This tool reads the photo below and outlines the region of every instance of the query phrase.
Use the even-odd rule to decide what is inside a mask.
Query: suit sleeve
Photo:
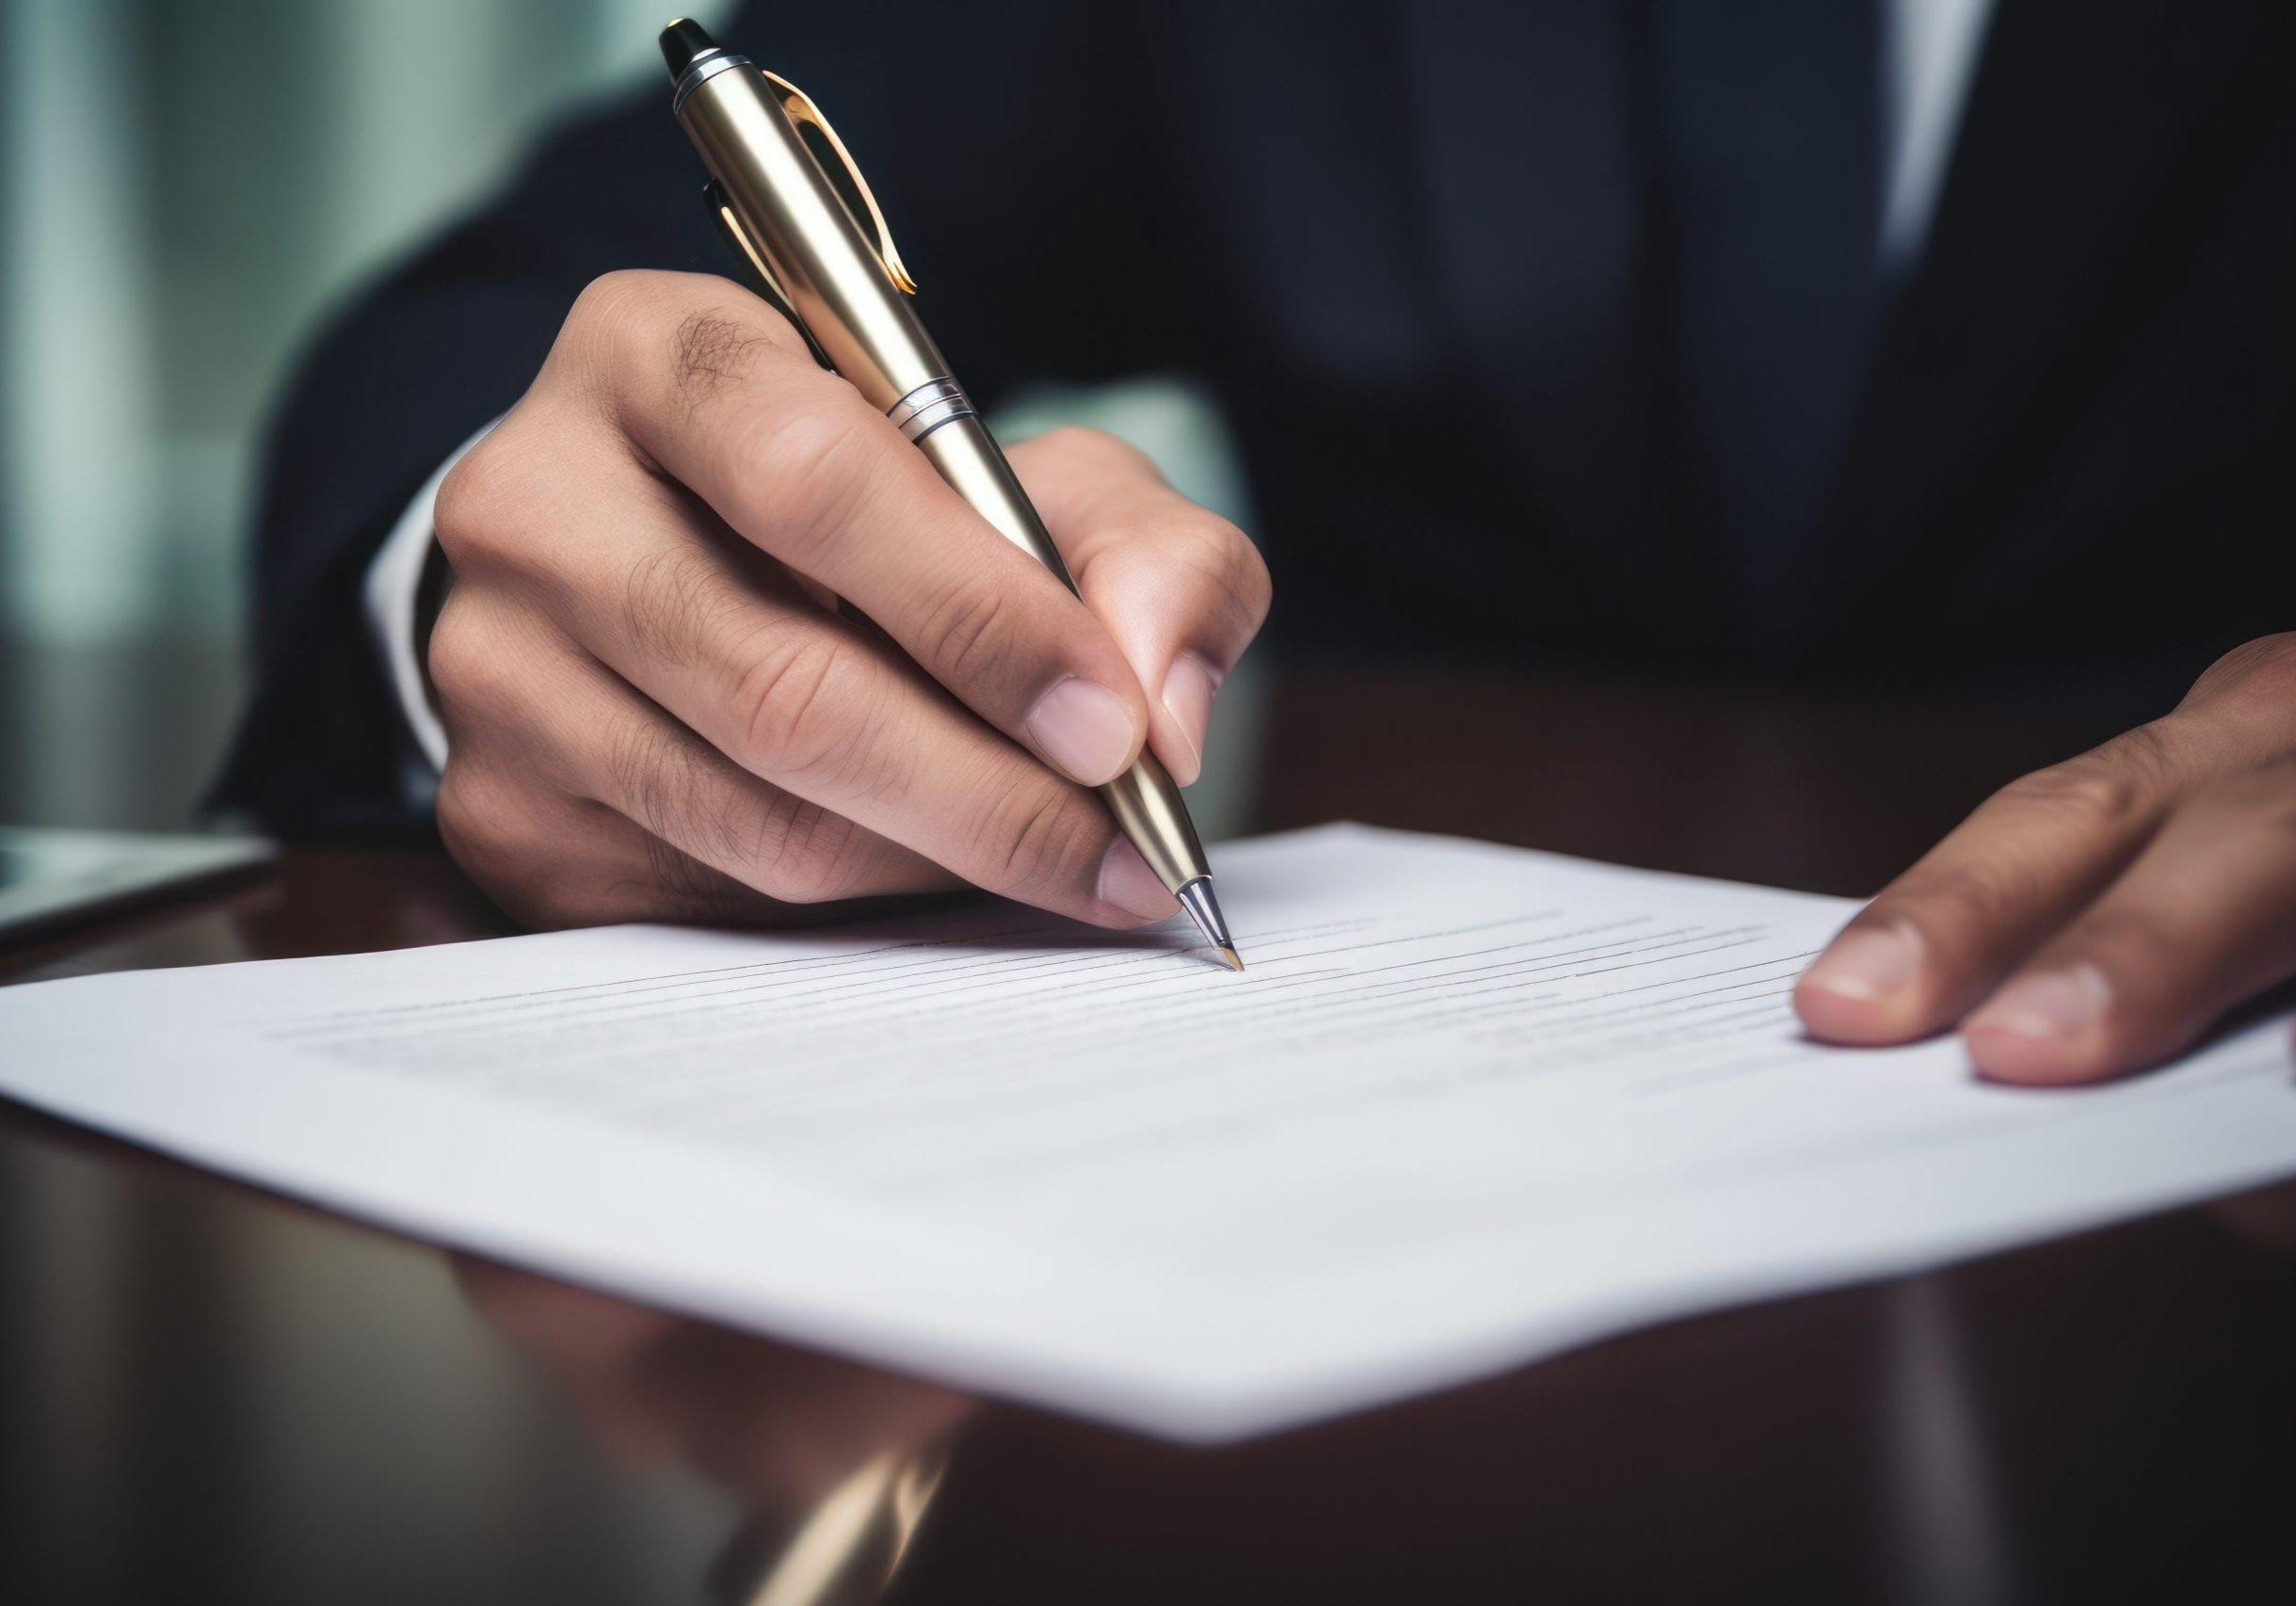
[[[722,271],[721,249],[698,199],[703,171],[670,117],[664,87],[648,89],[545,140],[493,205],[447,233],[358,298],[316,338],[287,384],[268,432],[252,566],[255,689],[210,805],[291,838],[412,834],[429,829],[427,803],[405,785],[399,717],[389,674],[361,622],[361,583],[382,538],[425,480],[477,427],[513,405],[541,363],[570,305],[591,278],[623,267]],[[923,291],[919,305],[967,386],[985,402],[1026,378],[1090,379],[1175,361],[1181,322],[1159,310],[1156,273],[1128,281],[1124,265],[1151,264],[1162,201],[1144,167],[1146,117],[1110,86],[1136,56],[1100,8],[1032,3],[961,8],[901,4],[772,13],[771,49],[738,19],[725,38],[810,89],[866,168]]]

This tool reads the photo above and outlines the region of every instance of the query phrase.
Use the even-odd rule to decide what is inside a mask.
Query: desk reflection
[[[901,1603],[1616,1600],[2287,1600],[2296,1581],[2284,1543],[2296,1389],[2296,1185],[2084,1234],[1932,1275],[1725,1311],[1624,1336],[1479,1386],[1222,1452],[1190,1451],[999,1405],[522,1277],[465,1267],[458,1288],[436,1251],[0,1106],[0,1600],[431,1606],[754,1600],[783,1580]],[[1453,687],[1305,681],[1279,698],[1260,826],[1347,815],[1841,893],[1876,885],[1999,781],[2126,723],[1503,684]],[[273,880],[0,956],[11,979],[452,940],[506,929],[440,853],[297,849]],[[1455,727],[1535,732],[1535,742],[1459,745]],[[1366,727],[1395,744],[1392,765],[1356,763]]]
[[[1009,1407],[472,1260],[455,1266],[472,1305],[554,1381],[600,1447],[629,1464],[695,1469],[735,1495],[751,1515],[713,1568],[711,1600],[746,1606],[843,1606],[870,1600],[1435,1600],[1485,1598],[1496,1585],[1575,1598],[1602,1583],[1654,1597],[1695,1589],[1701,1578],[1774,1574],[1824,1577],[1861,1596],[1874,1542],[1895,1532],[1935,1545],[1938,1525],[1892,1519],[1880,1502],[1921,1492],[1903,1479],[1827,1478],[1820,1468],[1874,1467],[1905,1419],[1893,1403],[1907,1373],[1897,1302],[1821,1298],[1747,1314],[1735,1334],[1681,1329],[1624,1341],[1436,1399],[1224,1450],[1193,1451]],[[1920,1366],[1926,1411],[1957,1376]],[[1953,1572],[1964,1582],[1984,1576],[1992,1558],[1958,1556]],[[1668,1544],[1644,1543],[1647,1521],[1663,1513]]]
[[[977,1402],[942,1389],[691,1321],[490,1262],[456,1257],[456,1280],[477,1311],[533,1357],[561,1389],[602,1450],[633,1466],[684,1465],[729,1489],[756,1514],[714,1570],[712,1595],[732,1606],[853,1606],[882,1598],[941,1480],[956,1429],[980,1408]]]
[[[2256,1358],[2286,1329],[2296,1251],[2296,1186],[1955,1271],[1774,1303],[1630,1335],[1469,1389],[1233,1448],[1195,1451],[1005,1405],[480,1262],[456,1264],[472,1304],[550,1375],[600,1446],[632,1464],[691,1468],[732,1493],[751,1516],[714,1567],[709,1598],[728,1606],[851,1606],[867,1601],[1340,1601],[1727,1598],[1755,1582],[1795,1598],[1984,1605],[2022,1599],[2117,1598],[2114,1553],[2156,1579],[2192,1537],[2221,1531],[2211,1507],[2290,1413],[2288,1386],[2248,1391],[2256,1432],[2229,1439],[2208,1369]],[[2180,1261],[2216,1295],[2098,1334],[2096,1311],[2132,1255],[2149,1266]],[[2239,1452],[2181,1498],[2152,1455],[2194,1433]],[[2058,1530],[2084,1528],[2124,1498],[2143,1501],[2160,1534],[2094,1533],[2094,1556],[2072,1559]],[[2189,1564],[2225,1578],[2253,1578],[2262,1557],[2246,1546]]]

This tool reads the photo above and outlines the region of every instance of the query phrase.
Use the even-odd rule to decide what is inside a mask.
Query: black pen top
[[[667,24],[659,37],[659,44],[672,79],[680,79],[696,56],[718,48],[705,28],[689,19],[680,16]]]

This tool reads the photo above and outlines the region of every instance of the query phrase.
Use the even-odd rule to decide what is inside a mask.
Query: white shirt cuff
[[[371,560],[363,584],[363,606],[370,637],[393,688],[408,737],[411,740],[409,790],[432,791],[447,758],[447,736],[431,699],[417,649],[417,609],[421,584],[435,537],[433,509],[442,482],[465,453],[499,423],[499,417],[483,426],[445,459],[415,494]]]

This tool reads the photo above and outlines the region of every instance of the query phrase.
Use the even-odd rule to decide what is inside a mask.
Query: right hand
[[[1259,628],[1270,596],[1265,566],[1240,531],[1170,490],[1138,452],[1095,431],[1063,429],[1013,449],[1011,461],[1075,573],[1083,601],[966,506],[891,422],[812,360],[799,333],[761,299],[714,277],[637,271],[606,276],[585,290],[528,393],[449,474],[436,500],[436,529],[456,581],[429,641],[428,666],[451,744],[437,804],[441,834],[462,868],[512,915],[539,925],[689,919],[773,922],[802,907],[972,885],[1100,925],[1132,926],[1171,914],[1176,906],[1091,793],[1151,747],[1182,783],[1196,778],[1212,692]],[[869,623],[835,612],[843,597]]]

